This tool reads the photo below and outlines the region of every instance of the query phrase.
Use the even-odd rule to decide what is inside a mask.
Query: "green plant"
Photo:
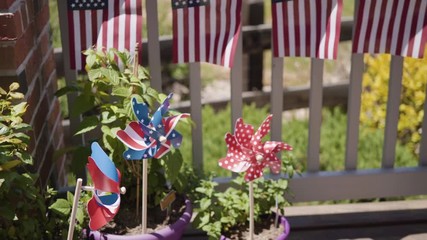
[[[219,184],[211,180],[201,180],[199,185],[195,190],[196,202],[199,206],[196,217],[193,222],[194,226],[206,232],[211,239],[219,239],[221,234],[227,234],[235,229],[246,228],[249,215],[249,207],[248,183],[244,181],[243,175],[239,175],[237,178],[233,179],[230,186],[224,191],[218,191],[215,189]],[[276,199],[279,208],[283,208],[290,205],[285,196],[288,192],[288,179],[282,178],[277,180],[260,178],[253,181],[254,187],[254,197],[255,201],[254,211],[255,221],[259,221],[263,215],[271,215],[271,209],[276,203]],[[282,169],[290,177],[294,175],[293,156],[289,153],[285,153],[283,159]]]
[[[94,49],[89,49],[84,52],[87,56],[86,63],[87,78],[80,78],[75,86],[67,86],[57,91],[57,97],[66,94],[78,94],[70,110],[70,116],[81,116],[82,120],[75,135],[84,134],[88,141],[97,141],[115,163],[122,174],[122,185],[127,187],[126,197],[123,202],[123,206],[129,205],[127,201],[133,201],[137,200],[138,177],[140,177],[142,161],[128,161],[124,159],[123,154],[125,146],[116,136],[117,131],[125,128],[128,123],[137,119],[134,115],[131,100],[134,96],[138,102],[145,102],[154,110],[167,96],[159,93],[149,86],[149,74],[146,69],[135,63],[128,52],[120,52],[114,49],[103,51],[98,51]],[[165,195],[169,187],[184,191],[185,176],[180,171],[183,164],[183,158],[178,150],[173,150],[161,159],[149,161],[148,188],[149,203],[156,206]],[[76,173],[83,171],[90,152],[88,147],[78,146],[72,149],[73,160],[72,165]]]
[[[45,239],[49,237],[51,233],[47,227],[45,198],[35,184],[37,179],[37,175],[31,174],[28,167],[33,164],[33,160],[27,149],[30,137],[25,133],[32,128],[28,124],[24,123],[22,117],[26,110],[27,106],[26,102],[20,102],[24,96],[22,93],[17,92],[20,84],[12,83],[7,91],[0,87],[0,194],[0,239]]]
[[[56,229],[55,233],[57,237],[62,237],[62,238],[66,237],[66,233],[68,232],[69,220],[70,215],[72,210],[73,202],[74,195],[68,191],[66,198],[57,198],[53,204],[49,206],[49,210],[51,210],[51,218]],[[83,229],[83,226],[86,226],[88,222],[87,214],[85,214],[86,209],[83,203],[89,201],[89,195],[84,192],[82,192],[76,214],[76,219],[77,223],[75,229],[74,239],[78,239],[78,233],[81,233]]]
[[[400,99],[398,131],[398,136],[401,141],[409,146],[413,152],[417,152],[421,137],[421,128],[423,118],[425,113],[423,109],[425,98],[425,92],[427,85],[427,72],[426,57],[422,59],[405,58],[403,67],[402,90]],[[362,125],[371,128],[378,128],[383,129],[385,125],[386,107],[387,100],[390,65],[391,56],[383,55],[365,57],[366,70],[363,76],[363,87],[361,111],[361,115],[360,120]]]

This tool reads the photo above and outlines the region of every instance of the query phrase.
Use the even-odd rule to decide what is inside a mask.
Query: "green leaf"
[[[88,77],[91,81],[95,81],[94,80],[102,77],[102,70],[100,69],[92,69],[88,71]]]
[[[94,108],[94,97],[86,94],[81,94],[74,99],[76,100],[72,103],[72,107],[70,110],[70,116],[75,117],[90,110]]]
[[[72,206],[73,202],[74,196],[71,192],[67,192],[67,200]]]
[[[0,87],[0,96],[3,95],[7,95],[7,93],[4,89]]]
[[[200,200],[200,207],[202,211],[208,209],[210,207],[211,203],[211,199],[205,198],[204,198]]]
[[[79,90],[80,89],[76,86],[66,86],[62,88],[55,92],[55,96],[59,97],[72,92],[78,92]]]
[[[69,215],[71,211],[72,206],[67,200],[63,199],[58,199],[48,208],[50,209],[54,212],[60,215],[65,217]]]
[[[98,118],[95,116],[91,116],[89,117],[85,117],[77,129],[77,132],[74,134],[77,135],[82,134],[90,131],[94,129],[98,126],[99,122]]]
[[[22,99],[24,98],[24,94],[17,92],[10,92],[9,95],[14,99]]]
[[[16,115],[20,115],[25,113],[27,107],[27,103],[26,102],[22,102],[12,107],[13,111]]]
[[[18,89],[19,88],[19,84],[16,82],[12,82],[14,83],[10,84],[9,89],[9,91],[14,91]]]
[[[170,156],[166,158],[165,161],[165,167],[167,179],[173,184],[175,181],[179,173],[179,171],[181,168],[183,161],[183,159],[181,153],[178,151],[174,151],[167,156]]]
[[[7,170],[5,171],[10,170],[15,167],[21,164],[23,162],[19,160],[11,160],[13,161],[9,161],[1,165],[0,166],[0,171]]]
[[[94,54],[90,54],[86,57],[86,61],[87,67],[92,68],[96,62],[96,55]]]
[[[112,94],[114,96],[129,97],[132,93],[132,92],[131,88],[127,87],[117,87],[119,88],[114,88]]]
[[[116,71],[112,69],[103,69],[105,68],[101,69],[102,75],[104,75],[110,84],[111,83],[113,85],[118,85],[120,81],[119,80],[119,73]]]

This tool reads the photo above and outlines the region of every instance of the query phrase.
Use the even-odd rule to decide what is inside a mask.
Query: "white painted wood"
[[[271,90],[271,100],[270,98],[271,106],[271,114],[273,114],[273,118],[271,124],[271,139],[275,141],[282,141],[282,124],[283,100],[284,89],[283,84],[283,68],[284,58],[274,58],[273,56],[272,63],[272,67]]]
[[[234,132],[234,124],[238,118],[242,117],[243,100],[242,99],[243,85],[242,87],[243,82],[242,53],[242,36],[240,36],[237,45],[235,53],[233,67],[230,72],[231,84],[231,127]]]
[[[384,137],[383,155],[382,164],[382,168],[393,168],[395,160],[395,151],[397,139],[397,128],[399,116],[399,110],[402,82],[403,61],[403,57],[399,56],[392,56],[390,67],[390,74],[386,117],[386,121]]]
[[[307,160],[307,170],[310,172],[315,172],[319,171],[320,163],[319,157],[320,149],[320,131],[322,119],[321,113],[322,109],[322,99],[323,91],[322,87],[323,79],[323,70],[324,60],[320,59],[312,59],[311,64],[311,79],[310,86],[309,109],[309,135],[308,139]]]
[[[348,93],[348,100],[347,123],[346,150],[345,161],[345,170],[355,170],[357,167],[358,143],[359,133],[360,108],[361,104],[362,82],[364,67],[363,54],[352,54],[351,68],[350,79],[350,83]]]
[[[386,197],[420,195],[427,194],[427,187],[424,183],[427,178],[427,167],[413,167],[409,168],[379,169],[348,171],[326,172],[317,172],[313,173],[307,172],[294,176],[290,181],[290,193],[286,193],[285,197],[289,198],[293,202],[325,201],[330,200],[360,199]],[[223,190],[229,186],[230,178],[217,178],[213,180],[219,183],[218,189]],[[271,178],[269,174],[265,174],[265,178]]]
[[[300,176],[295,176],[290,183],[290,188],[295,198],[293,201],[298,202],[331,200],[357,199],[384,197],[418,195],[427,193],[427,187],[423,183],[427,177],[427,168],[416,167],[414,168],[378,169],[368,170],[347,171],[333,172],[305,173]]]
[[[157,1],[146,0],[147,27],[148,41],[148,57],[149,67],[151,79],[151,86],[155,89],[160,92],[162,91],[162,84],[160,52],[160,47],[158,23]]]
[[[193,164],[194,168],[199,171],[203,171],[203,146],[202,123],[202,115],[201,92],[201,78],[200,63],[189,63],[190,87],[190,98],[191,102],[190,111],[191,117],[195,124],[192,130],[192,142]]]
[[[272,63],[272,67],[271,90],[271,97],[270,101],[271,105],[271,114],[273,114],[273,118],[271,124],[271,140],[276,141],[282,141],[282,123],[283,119],[282,115],[283,109],[283,96],[284,92],[283,81],[283,68],[284,58],[274,58],[273,56]],[[276,174],[272,176],[276,179],[280,178],[280,174]],[[276,154],[279,159],[281,159],[281,153]]]
[[[424,103],[424,117],[422,125],[422,137],[420,145],[420,149],[419,156],[420,157],[419,162],[419,166],[427,166],[427,102],[426,100]],[[426,90],[426,99],[427,101],[427,88]]]

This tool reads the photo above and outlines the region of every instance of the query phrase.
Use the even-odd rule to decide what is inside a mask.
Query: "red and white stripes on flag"
[[[172,0],[173,18],[173,59],[174,63],[200,62],[207,62],[231,68],[233,64],[235,52],[241,28],[241,18],[242,0]]]
[[[68,14],[68,25],[70,52],[70,63],[71,69],[79,70],[84,69],[85,63],[85,57],[81,52],[95,45],[100,49],[104,49],[115,48],[120,51],[129,50],[132,54],[135,52],[136,44],[142,42],[142,6],[141,0],[67,0]]]
[[[273,49],[274,57],[307,57],[325,59],[336,59],[341,27],[342,4],[342,0],[272,0],[273,34]]]
[[[418,58],[422,58],[427,41],[427,0],[360,0],[357,15],[357,21],[355,25],[355,33],[353,41],[353,53],[388,53],[394,55],[404,56]]]

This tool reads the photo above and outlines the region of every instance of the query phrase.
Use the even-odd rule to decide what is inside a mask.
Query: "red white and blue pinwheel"
[[[191,116],[185,113],[173,116],[165,117],[168,111],[172,94],[170,94],[164,101],[150,119],[149,112],[149,106],[145,103],[138,103],[136,99],[132,97],[132,105],[134,113],[138,120],[136,123],[136,121],[130,122],[126,128],[117,132],[117,137],[129,148],[124,153],[124,158],[128,160],[137,160],[151,158],[160,158],[170,151],[172,146],[177,149],[181,144],[182,140],[182,135],[175,130],[174,130],[179,120]]]
[[[94,187],[85,187],[86,190],[93,190],[93,195],[86,206],[90,217],[89,227],[93,230],[97,230],[109,222],[118,212],[120,204],[120,193],[124,193],[125,189],[120,187],[120,183],[121,175],[119,171],[115,166],[106,153],[102,149],[98,143],[94,142],[91,146],[92,154],[88,158],[87,168],[92,179]]]
[[[284,142],[272,141],[261,142],[262,138],[268,134],[270,130],[270,126],[272,115],[269,115],[264,121],[256,132],[254,134],[254,126],[244,123],[243,119],[239,118],[236,122],[235,127],[235,135],[228,133],[226,134],[225,139],[228,149],[226,157],[219,160],[219,166],[225,169],[235,172],[246,172],[244,177],[247,182],[263,176],[263,170],[267,165],[274,174],[279,174],[281,167],[281,161],[275,154],[284,150],[291,151],[292,147]]]

